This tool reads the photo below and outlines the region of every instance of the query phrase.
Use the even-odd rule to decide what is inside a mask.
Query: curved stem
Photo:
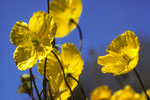
[[[41,95],[43,91],[43,87],[42,90],[41,90],[39,95],[41,96]]]
[[[49,0],[47,0],[47,11],[49,14]]]
[[[39,99],[40,100],[41,100],[37,87],[35,81],[34,77],[32,73],[32,69],[29,69],[31,76],[31,80],[32,78],[33,84],[34,86]]]
[[[50,88],[50,84],[47,80],[48,87],[50,98],[50,100],[53,100],[52,95]]]
[[[46,82],[47,84],[46,80],[47,82],[46,77],[46,70],[47,60],[47,56],[45,59],[44,69],[44,73],[43,86],[44,99],[45,100],[47,99],[46,86]]]
[[[147,100],[150,100],[150,99],[147,93],[146,94],[146,90],[142,81],[137,71],[136,70],[135,68],[134,71],[142,87],[145,94],[147,98]]]
[[[72,91],[66,79],[64,69],[62,64],[57,55],[52,51],[51,51],[55,56],[58,60],[60,64],[61,68],[63,72],[64,80],[71,93],[71,96],[72,100],[74,100],[74,96]]]
[[[76,81],[80,88],[84,98],[84,100],[86,100],[86,97],[83,89],[82,86],[79,81],[70,74],[67,75],[72,78],[72,79]]]
[[[34,100],[33,94],[32,83],[32,77],[30,69],[29,68],[30,76],[30,92],[31,100]]]
[[[83,37],[82,36],[82,32],[80,27],[73,19],[69,20],[76,25],[78,29],[80,37],[80,44],[79,51],[81,51],[83,44],[83,40],[82,42]]]

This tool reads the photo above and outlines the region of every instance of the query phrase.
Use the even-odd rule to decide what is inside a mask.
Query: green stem
[[[39,99],[40,100],[41,100],[38,90],[36,84],[34,77],[32,73],[32,69],[28,69],[30,70],[31,78],[33,82],[33,84],[34,86]]]
[[[147,93],[146,94],[146,90],[142,81],[137,71],[136,70],[135,68],[134,71],[140,83],[145,94],[147,98],[147,100],[150,100],[150,99]]]
[[[74,100],[74,97],[73,92],[70,87],[66,79],[64,69],[62,64],[57,55],[52,51],[51,51],[55,56],[58,60],[60,64],[61,68],[63,72],[64,80],[71,93],[71,96],[72,100]]]
[[[79,81],[70,74],[67,75],[72,78],[72,79],[76,81],[80,88],[84,98],[84,100],[86,100],[86,97],[83,89],[82,86]]]
[[[46,69],[47,61],[47,57],[45,58],[44,71],[44,75],[43,84],[43,88],[44,100],[48,99],[47,98],[46,87],[47,83],[46,85],[47,82],[45,81],[47,81],[46,76]]]
[[[29,68],[30,76],[30,92],[31,100],[34,100],[33,94],[32,83],[32,75],[30,70]]]
[[[83,40],[82,33],[80,26],[72,19],[70,21],[76,25],[78,29],[80,37],[80,44],[79,51],[83,50],[82,49],[83,43],[82,38]]]

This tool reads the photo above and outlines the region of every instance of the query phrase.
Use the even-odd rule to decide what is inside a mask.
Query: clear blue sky
[[[130,30],[135,32],[139,37],[145,37],[150,40],[150,0],[82,0],[83,4],[83,11],[80,20],[79,25],[80,25],[83,32],[83,45],[82,56],[85,61],[88,59],[88,49],[92,47],[93,48],[94,48],[99,52],[104,52],[107,46],[113,39],[126,30]],[[16,47],[12,44],[10,42],[10,32],[13,26],[17,21],[21,20],[28,23],[30,18],[34,12],[36,12],[40,10],[46,11],[47,9],[47,1],[45,0],[0,0],[0,35],[1,33],[0,40],[0,46],[1,44],[0,53],[0,62],[1,66],[0,75],[0,99],[3,100],[26,100],[28,96],[24,95],[16,94],[17,88],[20,83],[20,81],[19,76],[20,76],[24,73],[28,73],[28,71],[22,72],[18,70],[14,62],[13,57],[13,53]],[[62,43],[69,42],[75,43],[78,47],[79,40],[78,35],[78,31],[76,28],[72,33],[65,38],[64,39],[60,39],[56,42],[60,44]],[[34,72],[36,75],[40,75],[38,73]],[[36,71],[37,67],[36,68],[35,66],[34,71]]]

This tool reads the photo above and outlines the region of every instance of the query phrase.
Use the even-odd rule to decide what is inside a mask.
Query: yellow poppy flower
[[[144,92],[142,92],[140,96],[140,99],[138,100],[147,100],[147,98]],[[150,89],[149,89],[146,91],[150,99]]]
[[[111,100],[141,100],[139,99],[140,95],[138,93],[134,92],[134,90],[128,85],[126,86],[125,87],[125,88],[114,93],[112,97],[111,96]]]
[[[70,74],[75,78],[78,80],[81,73],[83,69],[83,67],[84,61],[82,60],[80,52],[77,49],[74,44],[68,43],[61,45],[61,49],[62,53],[60,55],[60,52],[58,50],[54,49],[53,50],[58,57],[61,62],[62,65],[64,69],[66,79],[69,85],[72,90],[77,86],[77,84],[73,79],[68,76],[68,74]],[[65,83],[63,73],[60,64],[58,60],[53,53],[49,53],[47,56],[46,74],[47,77],[50,81],[50,85],[53,97],[57,100],[59,100],[60,97],[61,99],[62,100],[68,100],[66,99],[70,96],[70,92],[68,88]],[[45,59],[41,59],[39,62],[38,66],[38,70],[43,76],[44,72],[44,68],[43,70]]]
[[[56,34],[55,38],[56,37],[57,38],[61,38],[67,36],[74,28],[75,30],[76,25],[72,22],[70,21],[73,20],[77,23],[78,23],[80,15],[81,15],[82,9],[82,5],[81,0],[53,0],[50,4],[50,12],[54,18],[58,27]]]
[[[140,44],[138,38],[134,33],[135,32],[129,31],[125,31],[124,33],[120,35],[115,39],[111,42],[111,43],[107,48],[106,52],[110,53],[104,56],[99,56],[97,63],[100,65],[105,66],[100,70],[104,73],[113,73],[114,75],[114,76],[122,74],[125,74],[129,72],[136,67],[137,63],[138,63],[139,55],[138,53],[140,49],[139,44]]]
[[[19,70],[24,70],[29,69],[34,66],[37,62],[39,58],[41,58],[45,57],[47,53],[46,52],[51,49],[51,43],[53,40],[54,36],[56,32],[56,25],[54,20],[48,13],[41,11],[37,11],[39,12],[34,13],[29,22],[29,25],[27,25],[27,23],[20,21],[16,22],[16,23],[12,29],[10,36],[10,41],[17,47],[14,53],[14,59],[17,66]]]
[[[110,100],[112,93],[112,92],[109,88],[108,86],[104,85],[105,86],[100,86],[95,89],[92,93],[91,96],[91,100]]]

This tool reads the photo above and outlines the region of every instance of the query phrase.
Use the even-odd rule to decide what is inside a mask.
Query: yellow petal
[[[70,71],[71,72],[76,75],[80,75],[83,69],[84,62],[82,58],[81,59],[81,54],[80,53],[77,49],[75,45],[70,43],[66,43],[61,46],[62,48],[62,57],[65,67],[64,65],[64,69],[66,69]]]
[[[16,23],[12,29],[11,31],[10,38],[11,43],[12,43],[16,46],[22,46],[28,43],[29,38],[31,34],[30,34],[28,26],[25,22],[19,21],[17,22]]]
[[[35,35],[36,33],[36,36],[40,38],[40,40],[44,42],[46,38],[47,39],[48,39],[47,41],[46,39],[46,43],[53,40],[52,36],[53,37],[55,36],[56,28],[56,24],[53,18],[47,13],[43,11],[39,11],[35,13],[34,13],[32,17],[30,19],[29,24],[29,28]],[[47,38],[49,37],[49,39]]]
[[[114,75],[114,76],[122,74],[125,74],[129,72],[136,67],[137,63],[138,63],[139,55],[138,53],[140,48],[139,45],[139,41],[137,37],[134,33],[135,32],[127,31],[125,32],[117,37],[117,38],[113,40],[106,50],[109,54],[105,56],[100,56],[98,60],[98,64],[102,65],[103,66],[102,71],[104,73],[113,73]]]
[[[105,66],[103,67],[102,67],[101,71],[104,73],[110,73],[114,74],[114,76],[122,74],[125,72],[129,71],[127,70],[126,69],[127,65],[126,64],[122,58],[117,54],[108,54],[104,56],[99,56],[98,61],[97,61],[99,65]]]
[[[26,47],[17,47],[14,53],[14,59],[16,64],[18,68],[18,69],[23,71],[24,70],[29,69],[34,66],[35,66],[38,60],[38,57],[32,48]]]
[[[140,96],[140,99],[138,100],[147,100],[147,98],[144,92],[142,92]],[[150,99],[150,89],[149,89],[145,91],[147,92],[147,93]]]
[[[50,80],[51,87],[52,89],[52,93],[54,94],[58,92],[59,92],[59,88],[61,83],[62,83],[63,79],[63,76],[61,67],[59,62],[58,61],[58,60],[53,53],[49,52],[51,53],[48,53],[47,58],[46,73],[47,78]],[[38,70],[40,74],[44,75],[44,71],[45,59],[40,59],[39,63],[38,64]],[[59,57],[60,61],[62,61],[61,58],[60,54],[58,50],[54,49],[53,52],[55,52],[55,54]]]
[[[134,92],[134,91],[128,84],[125,88],[118,91],[114,93],[111,99],[112,100],[141,100],[139,99],[140,95],[138,93]]]
[[[67,100],[71,95],[70,96],[70,92],[67,88],[67,90],[60,91],[55,97],[54,95],[54,99],[57,100]]]
[[[72,90],[77,86],[76,80],[75,82],[72,78],[68,77],[68,74],[70,74],[77,80],[79,79],[79,75],[80,75],[83,69],[83,66],[84,62],[82,58],[81,59],[81,55],[80,53],[77,49],[75,45],[70,43],[65,43],[67,44],[64,44],[60,47],[62,47],[62,57],[64,64],[64,69],[66,77],[66,79],[68,83]],[[63,83],[61,87],[63,87],[68,88],[63,80]]]
[[[56,78],[58,74],[62,73],[62,70],[59,62],[58,61],[58,60],[52,52],[49,52],[47,56],[47,59],[46,72],[47,77],[51,77],[50,76],[54,78]],[[44,69],[45,61],[45,57],[44,59],[40,59],[38,65],[38,70],[40,74],[44,75]],[[53,52],[55,52],[55,53],[59,58],[61,62],[62,60],[60,54],[60,52],[58,50],[54,49],[53,48]]]
[[[91,100],[110,100],[112,93],[112,92],[109,88],[108,86],[104,85],[105,86],[100,86],[95,89],[91,94]]]
[[[82,11],[82,5],[81,0],[53,0],[50,4],[50,11],[52,15],[56,21],[58,28],[56,35],[56,38],[58,38],[66,36],[77,26],[69,20],[73,19],[77,24]]]
[[[130,49],[137,49],[138,52],[140,48],[139,47],[139,42],[138,37],[133,33],[135,32],[129,31],[125,31],[124,33],[120,35],[112,41],[110,45],[108,47],[106,51],[109,53],[113,52],[120,53],[121,53],[121,50],[126,47],[128,47]]]

